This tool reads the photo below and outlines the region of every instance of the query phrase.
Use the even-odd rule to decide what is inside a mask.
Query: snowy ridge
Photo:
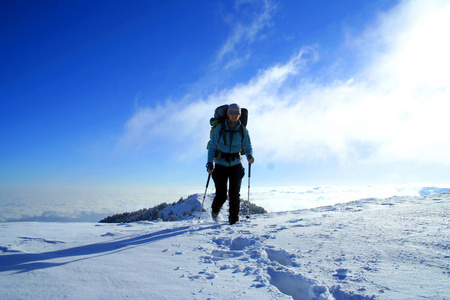
[[[180,198],[180,200],[171,204],[163,203],[148,209],[141,209],[137,211],[118,214],[100,220],[100,223],[126,223],[146,220],[151,221],[173,221],[188,220],[193,218],[193,213],[201,209],[201,201],[198,200],[199,196],[196,194],[190,196],[186,199]]]
[[[141,221],[176,221],[197,219],[201,216],[200,211],[202,208],[202,196],[195,194],[190,196],[186,199],[182,198],[178,201],[170,204],[162,203],[149,209],[141,209],[137,211],[113,215],[100,220],[100,223],[125,223]],[[257,214],[266,213],[265,209],[247,201],[241,199],[241,214]],[[211,200],[214,196],[214,194],[208,194],[207,208],[203,204],[203,212],[209,211],[209,207],[211,206]]]
[[[385,199],[368,199],[313,209],[255,215],[232,226],[222,222],[211,222],[209,212],[204,212],[200,223],[196,219],[174,222],[142,222],[122,224],[56,223],[0,223],[0,299],[37,298],[58,299],[266,299],[450,299],[450,193],[418,197],[396,197]],[[209,194],[204,205],[208,210],[212,198]],[[225,209],[220,218],[225,219],[227,215]]]

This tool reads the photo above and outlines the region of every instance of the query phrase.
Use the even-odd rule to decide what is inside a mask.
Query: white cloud
[[[237,19],[231,16],[228,16],[230,27],[231,25],[231,33],[228,39],[224,43],[218,52],[216,61],[215,63],[217,64],[225,62],[225,69],[236,65],[249,58],[250,56],[245,46],[252,43],[261,36],[260,34],[263,29],[270,25],[270,21],[276,7],[272,2],[268,0],[263,1],[236,1],[235,10],[237,12],[246,12],[252,15],[249,22],[244,22],[243,19]],[[245,6],[249,6],[248,11]],[[257,11],[253,16],[255,10]]]
[[[150,153],[153,151],[166,153],[171,157],[175,152],[179,159],[183,159],[187,157],[195,157],[201,144],[205,149],[209,130],[208,122],[212,111],[204,101],[197,101],[189,103],[186,101],[180,101],[179,103],[167,102],[154,108],[146,107],[138,108],[135,113],[125,125],[125,131],[119,141],[118,146],[121,148],[134,148],[138,150],[142,149]]]
[[[392,11],[382,16],[378,23],[358,38],[354,38],[352,46],[367,60],[362,70],[347,80],[318,85],[308,79],[306,68],[318,59],[318,54],[314,47],[306,47],[293,55],[289,61],[261,71],[247,83],[241,83],[230,89],[219,91],[199,100],[184,100],[177,104],[170,102],[155,108],[140,108],[127,124],[121,143],[140,147],[150,145],[169,147],[182,147],[186,157],[198,158],[205,155],[203,151],[209,135],[208,121],[215,107],[224,103],[236,102],[250,109],[249,127],[257,158],[263,160],[290,162],[300,162],[338,159],[342,163],[351,162],[370,162],[417,161],[427,163],[450,164],[450,143],[446,133],[450,125],[448,115],[450,94],[450,47],[446,32],[450,25],[450,3],[446,1],[405,1]]]

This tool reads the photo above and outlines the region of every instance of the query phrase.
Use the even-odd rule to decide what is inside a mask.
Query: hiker
[[[240,119],[241,113],[241,107],[237,104],[230,104],[227,110],[227,119],[222,123],[218,125],[212,136],[208,149],[208,155],[207,172],[212,175],[215,185],[216,193],[212,205],[212,216],[215,221],[221,209],[227,198],[227,182],[229,179],[229,222],[231,225],[235,223],[239,220],[240,198],[240,191],[242,179],[244,177],[245,171],[241,163],[241,150],[244,150],[249,164],[254,163],[251,141],[247,130],[241,123]],[[214,168],[213,161],[216,163]]]

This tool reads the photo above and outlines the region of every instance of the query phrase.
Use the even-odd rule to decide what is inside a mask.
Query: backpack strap
[[[245,136],[244,131],[246,130],[245,126],[242,125],[242,122],[239,127],[238,133],[239,131],[241,135],[241,149],[240,154],[244,155],[245,154],[244,143],[244,138]],[[219,139],[218,139],[220,142],[220,138],[223,137],[224,144],[227,145],[226,136],[226,135],[222,133],[226,132],[230,132],[230,130],[225,130],[225,124],[223,124],[227,121],[224,122],[220,124],[221,126],[219,132]],[[217,148],[216,152],[218,150]],[[218,144],[217,147],[218,149]]]
[[[225,128],[225,122],[223,122],[220,124],[219,137],[218,141],[220,141],[220,138],[223,137],[224,144],[227,145],[226,138],[225,134],[224,136]]]
[[[245,154],[244,141],[244,135],[245,137],[244,131],[248,130],[243,125],[242,124],[240,128],[241,138],[241,152],[240,150],[241,155],[244,155]]]

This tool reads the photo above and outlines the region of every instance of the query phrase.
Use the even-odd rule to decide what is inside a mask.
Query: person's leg
[[[220,165],[216,165],[213,173],[212,176],[215,183],[216,194],[213,201],[211,208],[212,208],[212,213],[217,215],[220,211],[227,198],[227,188],[228,174],[227,169],[229,168]]]
[[[244,169],[241,164],[236,165],[230,168],[230,173],[229,177],[230,181],[229,188],[229,220],[230,224],[233,224],[239,220],[240,200],[240,191],[242,179],[244,175]]]

